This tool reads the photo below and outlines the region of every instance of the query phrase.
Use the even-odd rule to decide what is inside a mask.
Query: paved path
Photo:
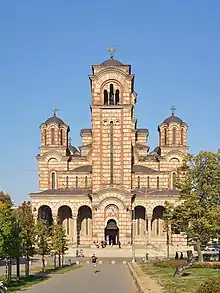
[[[103,292],[108,293],[135,293],[137,292],[131,276],[128,270],[126,265],[120,264],[102,264],[97,268],[101,270],[95,274],[92,270],[91,264],[70,272],[60,275],[57,274],[52,276],[50,280],[40,283],[24,291],[26,292],[31,293],[49,293],[47,292],[60,293],[64,292],[67,293],[99,293]]]

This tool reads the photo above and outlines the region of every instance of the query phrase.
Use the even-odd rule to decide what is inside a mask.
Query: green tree
[[[33,216],[31,207],[30,202],[23,202],[21,206],[18,207],[17,212],[18,222],[20,230],[20,237],[21,241],[20,245],[22,250],[23,256],[25,256],[26,260],[25,267],[25,275],[28,276],[30,271],[29,266],[30,259],[34,254],[35,250],[36,232],[36,228],[34,218]]]
[[[48,226],[47,221],[43,220],[44,219],[39,219],[36,226],[36,238],[37,252],[41,255],[42,263],[42,270],[44,273],[45,269],[45,256],[50,254],[51,249],[50,242],[51,235],[50,233],[50,229]]]
[[[201,250],[201,244],[206,245],[210,240],[220,236],[220,219],[219,215],[220,207],[220,153],[219,151],[215,153],[202,151],[197,156],[188,155],[182,166],[178,171],[178,176],[177,185],[180,192],[180,196],[181,204],[175,208],[172,213],[172,224],[175,229],[180,229],[181,225],[187,226],[186,230],[186,234],[189,240],[196,244],[199,260],[203,262],[203,258]]]
[[[67,242],[67,238],[64,230],[62,224],[56,223],[54,223],[52,227],[51,246],[51,253],[54,258],[54,267],[55,269],[57,265],[56,262],[56,258],[58,255],[59,259],[59,268],[61,265],[61,257],[62,255],[62,260],[65,253],[65,252],[68,248]],[[62,262],[63,264],[63,261]]]
[[[20,252],[18,243],[20,242],[19,236],[18,234],[16,218],[12,203],[10,196],[6,194],[1,193],[0,204],[0,258],[2,258],[6,260],[7,264],[7,280],[9,284],[11,280],[11,261],[19,256],[20,256]]]

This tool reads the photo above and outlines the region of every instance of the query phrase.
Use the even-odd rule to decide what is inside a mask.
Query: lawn
[[[19,281],[16,276],[12,276],[12,280],[10,284],[8,286],[5,281],[5,276],[1,276],[0,278],[6,285],[8,289],[7,292],[19,291],[32,286],[43,281],[50,279],[53,274],[62,274],[76,269],[80,267],[81,266],[76,265],[72,265],[70,266],[64,266],[60,268],[54,269],[50,266],[46,266],[46,270],[44,273],[41,271],[41,267],[35,267],[31,269],[31,273],[28,277],[22,276]],[[21,271],[21,276],[23,272],[24,271]]]
[[[216,269],[198,268],[194,268],[185,270],[185,276],[181,278],[172,278],[175,271],[175,268],[154,267],[152,262],[148,264],[141,264],[141,269],[148,275],[152,278],[157,280],[160,285],[164,288],[164,292],[171,293],[195,293],[202,282],[207,278],[213,276],[220,277],[220,270]]]

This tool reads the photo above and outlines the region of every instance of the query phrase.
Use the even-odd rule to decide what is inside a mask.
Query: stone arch
[[[61,161],[62,157],[57,151],[53,150],[51,151],[50,151],[46,153],[43,155],[42,156],[43,159],[47,162],[52,158],[54,158],[58,160],[56,161]]]
[[[185,155],[180,151],[171,151],[165,154],[165,156],[166,160],[169,161],[174,158],[178,159],[180,162],[183,160]]]
[[[46,221],[48,226],[51,226],[53,223],[52,208],[47,205],[43,205],[38,208],[38,214],[37,219],[39,220],[41,219]]]
[[[80,206],[78,210],[77,221],[77,243],[78,245],[83,244],[87,244],[91,243],[92,235],[92,212],[91,208],[87,205],[82,205],[84,206]]]
[[[118,226],[119,214],[119,209],[117,205],[113,203],[114,204],[110,204],[106,205],[104,210],[105,224],[107,225],[108,220],[113,219],[116,221],[116,222]]]
[[[119,210],[122,209],[122,210],[126,208],[125,204],[120,199],[116,197],[107,197],[109,198],[105,198],[99,203],[98,208],[102,210],[106,210],[104,209],[108,206],[114,205],[117,206]]]
[[[135,235],[138,236],[144,236],[146,235],[147,227],[147,216],[146,209],[145,207],[141,205],[138,205],[134,207],[134,214],[133,216],[135,220]]]
[[[63,225],[64,230],[65,228],[66,235],[72,235],[73,231],[73,223],[72,210],[69,206],[65,205],[63,205],[58,208],[58,222]]]
[[[100,206],[105,199],[110,199],[115,200],[113,199],[117,200],[125,206],[126,205],[125,203],[127,202],[130,195],[130,193],[129,193],[125,190],[117,188],[106,188],[96,193],[96,197],[99,201],[98,206]]]
[[[152,236],[156,236],[161,237],[165,235],[163,219],[163,214],[165,210],[164,206],[160,205],[158,205],[153,209],[152,222],[151,221]]]

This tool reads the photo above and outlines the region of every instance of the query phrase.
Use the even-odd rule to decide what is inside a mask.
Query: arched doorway
[[[50,226],[48,227],[52,226],[53,222],[52,211],[50,207],[46,205],[41,206],[38,210],[38,220],[41,219],[46,221],[48,226]]]
[[[113,219],[109,219],[111,220],[108,220],[105,230],[105,240],[109,245],[111,244],[115,245],[119,243],[119,227],[118,229],[117,224],[115,220]]]
[[[81,206],[78,211],[77,224],[77,243],[78,245],[83,244],[87,244],[91,243],[92,231],[92,211],[90,207],[85,205],[83,206]]]
[[[162,206],[156,206],[153,211],[152,222],[152,236],[159,237],[163,237],[165,235],[163,219],[163,214],[165,210],[166,209]]]
[[[59,224],[62,224],[64,229],[65,229],[67,235],[73,234],[71,233],[72,227],[72,211],[70,207],[65,205],[64,206],[60,206],[58,210],[58,216]]]

